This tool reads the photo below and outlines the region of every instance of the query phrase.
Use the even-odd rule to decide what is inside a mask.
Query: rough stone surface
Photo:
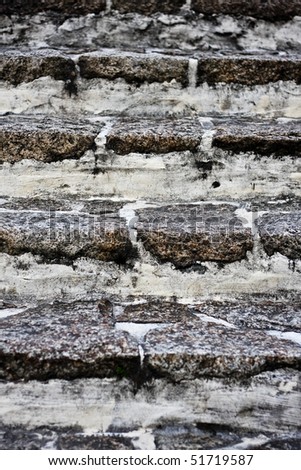
[[[151,301],[145,303],[130,305],[125,307],[123,312],[116,318],[118,322],[152,323],[176,323],[197,320],[197,316],[190,312],[187,306],[176,302]]]
[[[74,121],[66,119],[60,120],[61,119],[48,118],[43,116],[39,120],[36,116],[34,119],[19,117],[2,117],[0,120],[0,137],[3,143],[2,151],[0,154],[0,161],[4,162],[14,163],[24,159],[31,159],[46,162],[51,162],[66,159],[66,158],[79,159],[86,151],[95,147],[95,139],[102,126],[93,126],[84,120]]]
[[[174,325],[151,331],[145,336],[145,362],[154,375],[161,377],[168,377],[174,381],[190,380],[200,377],[217,377],[246,378],[266,370],[272,370],[286,366],[301,369],[301,347],[289,341],[280,340],[255,330],[242,331],[217,325],[205,325],[194,323],[189,325]]]
[[[131,245],[125,225],[121,219],[107,215],[100,208],[97,216],[84,213],[80,213],[48,211],[17,211],[5,210],[0,213],[1,222],[0,237],[0,251],[12,255],[16,255],[28,252],[41,256],[45,262],[61,261],[69,263],[79,257],[89,257],[104,261],[115,261],[123,264],[131,253]]]
[[[72,59],[59,52],[49,50],[21,52],[16,50],[4,51],[0,56],[0,79],[8,82],[16,86],[23,82],[30,82],[38,78],[48,76],[54,78],[55,80],[72,81],[74,80],[76,75],[75,64]]]
[[[38,450],[42,449],[71,450],[126,450],[134,448],[130,438],[116,435],[109,436],[98,434],[85,435],[79,427],[62,428],[47,426],[36,427],[31,429],[23,426],[8,426],[0,425],[0,450]]]
[[[75,2],[68,0],[43,0],[42,2],[38,0],[4,0],[0,8],[0,14],[33,14],[38,12],[50,10],[56,12],[70,14],[80,14],[97,13],[106,9],[106,0],[76,0]]]
[[[144,54],[133,54],[126,53],[118,55],[107,55],[103,54],[93,55],[84,55],[80,57],[78,62],[81,76],[88,79],[97,78],[112,80],[119,78],[123,78],[126,82],[139,84],[143,82],[149,82],[147,83],[157,82],[161,83],[176,80],[184,86],[188,85],[188,59],[175,58],[156,55]]]
[[[122,13],[128,13],[135,12],[144,14],[149,15],[155,12],[171,13],[176,14],[185,3],[185,0],[167,0],[163,1],[159,0],[147,0],[142,2],[135,0],[112,0],[112,8],[118,10]]]
[[[277,436],[269,433],[252,432],[214,423],[203,423],[199,422],[194,426],[181,426],[183,427],[164,426],[154,431],[156,447],[159,450],[169,449],[170,450],[189,450],[232,449],[259,450],[270,449],[301,450],[301,437],[299,433],[282,434]]]
[[[198,85],[205,82],[211,85],[218,82],[231,83],[236,83],[250,86],[266,84],[272,82],[294,80],[297,84],[301,84],[301,61],[299,57],[282,58],[274,57],[249,56],[241,55],[243,56],[213,57],[206,57],[198,59],[198,74],[197,81]]]
[[[275,330],[285,332],[294,332],[301,333],[301,302],[292,300],[286,302],[279,300],[266,300],[258,298],[257,302],[253,300],[247,302],[242,299],[234,302],[226,301],[210,301],[202,302],[196,305],[191,305],[192,313],[198,313],[201,317],[214,317],[210,319],[221,319],[238,328],[268,330]]]
[[[275,213],[265,214],[260,217],[257,222],[258,230],[261,242],[266,252],[270,256],[277,252],[293,260],[301,258],[301,211],[288,213]]]
[[[19,315],[0,320],[1,333],[0,348],[0,378],[7,380],[30,380],[34,379],[45,380],[52,378],[74,379],[81,377],[119,377],[135,375],[140,362],[137,343],[127,333],[113,330],[114,321],[112,315],[110,303],[102,301],[91,304],[83,302],[65,303],[56,303],[27,310]]]
[[[252,152],[263,155],[270,155],[268,154],[299,156],[301,155],[301,122],[298,120],[285,123],[275,123],[267,121],[256,122],[243,121],[233,123],[227,122],[223,125],[217,125],[217,130],[212,142],[213,146],[238,153],[239,152]]]
[[[203,130],[200,124],[196,120],[182,119],[164,119],[155,121],[145,120],[135,121],[125,120],[116,124],[106,137],[106,146],[108,150],[113,150],[118,154],[124,155],[132,152],[143,153],[167,153],[176,151],[180,152],[188,150],[192,151],[196,151],[201,141]]]
[[[183,205],[172,207],[163,207],[155,209],[147,209],[138,211],[139,219],[137,226],[138,237],[143,243],[146,249],[163,262],[170,262],[179,268],[189,267],[204,261],[231,262],[237,261],[246,257],[247,252],[253,248],[253,241],[251,230],[243,227],[242,223],[236,215],[232,206],[222,205],[215,206],[209,204],[205,205]]]
[[[91,215],[107,214],[108,215],[117,216],[119,210],[124,206],[124,201],[118,201],[106,200],[98,198],[92,199],[87,199],[81,198],[76,195],[63,198],[61,197],[54,198],[48,197],[48,198],[36,196],[37,197],[7,198],[1,195],[0,206],[2,209],[18,211],[18,210],[43,211],[49,212],[49,210],[56,211],[87,213]]]
[[[271,21],[284,20],[292,17],[296,15],[301,15],[301,4],[300,0],[291,0],[288,2],[285,0],[271,0],[267,2],[259,0],[251,0],[243,2],[235,0],[192,0],[191,4],[191,8],[198,13],[209,14],[244,15],[251,16],[257,18],[263,18]]]

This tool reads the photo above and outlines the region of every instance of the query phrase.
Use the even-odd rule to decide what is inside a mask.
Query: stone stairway
[[[2,42],[0,60],[0,164],[1,168],[0,247],[1,290],[0,311],[0,449],[301,449],[301,193],[300,189],[301,123],[301,2],[276,0],[247,2],[194,0],[158,1],[110,0],[32,2],[4,1],[0,9]]]

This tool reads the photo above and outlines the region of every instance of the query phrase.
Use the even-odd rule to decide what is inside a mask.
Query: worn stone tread
[[[272,21],[286,20],[297,15],[301,15],[301,4],[300,0],[293,0],[288,2],[285,0],[270,0],[267,2],[263,2],[260,0],[248,0],[247,2],[243,2],[235,0],[192,0],[191,7],[195,12],[212,15],[213,14],[240,15],[245,15],[257,18],[261,18]]]
[[[263,371],[289,367],[299,370],[301,366],[301,350],[299,345],[289,338],[277,338],[257,329],[238,328],[227,323],[220,324],[209,319],[205,320],[192,313],[176,302],[162,303],[162,312],[166,312],[165,324],[161,315],[158,322],[154,316],[159,314],[153,311],[153,316],[149,331],[138,340],[132,329],[132,333],[123,328],[123,319],[114,313],[115,305],[106,298],[101,298],[97,301],[55,302],[51,304],[41,304],[35,307],[24,307],[23,311],[0,319],[1,336],[0,343],[0,379],[5,380],[39,380],[58,379],[126,377],[135,383],[142,383],[156,377],[164,377],[172,381],[193,380],[202,377],[234,378],[238,380],[244,380]],[[134,325],[145,321],[138,310],[134,322],[132,317],[127,319]],[[151,311],[154,305],[148,304],[145,313]],[[171,318],[174,311],[175,318]]]
[[[188,86],[188,59],[172,57],[165,57],[164,55],[146,54],[134,54],[125,53],[113,53],[109,54],[101,53],[90,55],[82,55],[78,61],[81,76],[86,79],[101,78],[111,80],[119,78],[123,78],[126,82],[139,84],[143,82],[149,82],[147,83],[157,82],[161,83],[167,81],[176,80],[184,86]]]
[[[65,81],[65,89],[70,93],[78,91],[74,82],[76,78],[93,79],[97,78],[111,80],[122,78],[128,83],[138,86],[144,82],[151,83],[155,82],[160,83],[176,81],[186,88],[189,84],[189,61],[191,56],[187,54],[173,55],[168,49],[157,52],[142,52],[110,50],[101,50],[91,53],[81,54],[77,60],[70,49],[70,54],[51,49],[18,50],[9,48],[4,50],[0,55],[0,79],[8,82],[15,86],[43,77],[49,76],[54,79]],[[299,54],[273,55],[264,54],[259,52],[258,54],[211,54],[207,53],[199,54],[195,53],[192,58],[197,61],[196,84],[198,86],[205,82],[213,86],[218,83],[237,84],[245,86],[264,85],[277,82],[292,81],[301,84],[301,59]],[[79,73],[75,68],[78,61]]]
[[[274,337],[270,337],[263,332],[251,330],[242,331],[218,325],[203,325],[194,323],[189,325],[174,325],[151,331],[146,334],[144,346],[145,362],[150,370],[156,375],[169,378],[176,381],[189,380],[204,376],[213,377],[230,377],[242,378],[257,374],[263,371],[284,367],[301,368],[301,346]]]
[[[88,257],[103,261],[115,261],[119,263],[124,263],[131,253],[131,243],[124,221],[111,214],[103,213],[100,204],[98,215],[92,215],[85,213],[79,213],[58,211],[4,210],[0,212],[1,225],[0,232],[0,251],[12,255],[17,255],[28,252],[41,256],[45,262],[61,261],[68,263],[79,257]]]
[[[189,205],[169,206],[152,209],[137,210],[139,221],[136,225],[139,240],[143,242],[145,248],[162,262],[170,262],[179,268],[186,268],[204,261],[229,262],[237,261],[246,257],[247,252],[253,248],[253,238],[250,228],[244,228],[242,223],[235,214],[235,207],[228,205],[215,206],[210,204],[202,205]]]
[[[195,118],[182,118],[178,119],[146,119],[137,121],[130,119],[119,120],[108,134],[106,140],[107,149],[122,155],[134,152],[141,153],[164,153],[185,151],[198,152],[206,128],[213,132],[212,146],[236,153],[245,152],[253,152],[259,155],[284,155],[301,156],[301,122],[297,120],[284,122],[264,120],[260,121],[221,119],[211,119],[202,122]]]
[[[200,123],[194,119],[173,119],[151,120],[147,119],[138,121],[129,119],[125,119],[116,123],[108,134],[106,140],[106,146],[109,150],[113,150],[118,154],[124,155],[132,152],[143,153],[166,153],[178,151],[196,151],[201,141],[203,129]]]
[[[114,321],[110,302],[90,303],[86,302],[75,302],[71,303],[56,303],[27,310],[19,315],[3,319],[0,323],[1,330],[0,351],[0,377],[5,380],[32,379],[46,380],[51,378],[72,379],[82,377],[106,377],[132,375],[137,369],[140,362],[137,343],[128,333],[113,330]]]
[[[94,125],[82,119],[76,120],[67,118],[63,119],[41,116],[27,117],[11,116],[5,116],[0,119],[0,138],[3,142],[3,146],[0,156],[0,161],[5,162],[14,163],[26,159],[38,160],[46,163],[53,162],[65,159],[79,159],[87,150],[95,148],[95,138],[101,129],[102,125]]]
[[[262,85],[279,81],[287,81],[292,80],[299,84],[301,83],[301,60],[299,56],[291,57],[263,56],[259,54],[258,56],[250,55],[243,55],[219,57],[211,56],[199,57],[198,63],[197,86],[204,82],[212,85],[219,82],[228,83],[235,83],[248,86]]]
[[[0,450],[44,450],[48,449],[65,450],[132,450],[134,447],[130,438],[119,435],[89,434],[85,434],[80,427],[67,427],[41,426],[32,428],[28,428],[24,426],[8,426],[0,424]]]
[[[264,248],[268,255],[271,256],[275,253],[279,253],[293,260],[301,258],[301,211],[293,211],[295,212],[283,213],[275,212],[264,214],[258,218],[257,223],[259,235]]]
[[[209,322],[215,319],[225,321],[238,328],[250,329],[269,330],[274,330],[280,332],[292,332],[301,333],[301,304],[300,300],[276,300],[264,299],[250,300],[246,301],[242,299],[238,301],[225,301],[207,300],[191,306],[191,311],[195,314],[199,314],[201,318],[205,318]]]
[[[284,155],[301,156],[301,124],[300,120],[296,120],[285,122],[271,122],[267,121],[257,122],[245,121],[241,120],[233,123],[230,121],[224,124],[217,125],[216,133],[211,144],[215,147],[230,151],[237,153],[242,152],[253,152],[260,155],[274,155],[279,156]]]
[[[45,49],[47,50],[30,50],[26,51],[14,50],[5,50],[0,55],[0,79],[8,82],[15,86],[25,82],[30,82],[39,78],[49,76],[55,80],[72,81],[75,79],[76,73],[76,69],[74,61],[69,57],[63,53],[58,51]]]
[[[51,11],[68,14],[82,14],[97,13],[105,10],[106,6],[106,0],[76,0],[75,2],[68,0],[43,0],[42,2],[38,0],[4,0],[0,8],[0,14],[33,14],[45,11]]]

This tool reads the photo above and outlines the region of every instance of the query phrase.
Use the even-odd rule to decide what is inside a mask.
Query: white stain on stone
[[[154,329],[158,329],[167,327],[168,325],[169,324],[159,323],[143,323],[123,322],[118,322],[114,325],[117,330],[124,331],[128,332],[131,336],[135,337],[138,341],[142,341],[145,335],[150,331]]]
[[[189,59],[188,68],[188,86],[193,89],[196,87],[197,81],[197,76],[198,60],[193,58],[191,58]]]
[[[291,341],[301,346],[301,333],[288,331],[290,332],[285,332],[274,330],[267,330],[266,333],[272,336],[279,338],[279,339]]]

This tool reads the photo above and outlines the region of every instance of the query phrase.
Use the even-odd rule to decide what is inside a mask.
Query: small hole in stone
[[[216,181],[215,180],[212,184],[213,189],[214,188],[216,188],[220,187],[220,182]]]

